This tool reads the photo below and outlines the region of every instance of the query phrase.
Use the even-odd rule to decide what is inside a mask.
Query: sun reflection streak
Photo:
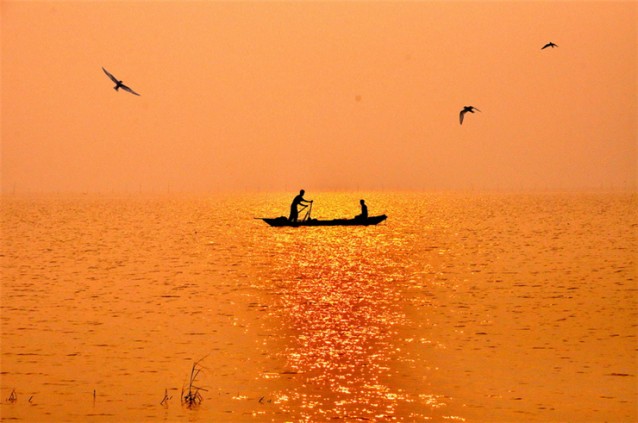
[[[332,419],[362,419],[392,421],[403,419],[396,409],[402,404],[417,402],[425,405],[424,398],[414,398],[391,384],[392,374],[397,371],[392,364],[401,351],[396,339],[398,326],[404,324],[406,318],[401,309],[401,291],[395,282],[404,277],[402,268],[389,252],[402,250],[401,245],[392,246],[393,238],[371,228],[345,233],[339,228],[321,230],[298,231],[292,230],[278,232],[276,245],[280,248],[289,248],[287,260],[278,262],[278,293],[289,331],[289,339],[283,354],[288,368],[287,373],[295,378],[290,388],[275,395],[275,403],[288,415],[307,421],[322,421]],[[433,395],[428,398],[426,405],[430,408],[441,406],[437,397]]]

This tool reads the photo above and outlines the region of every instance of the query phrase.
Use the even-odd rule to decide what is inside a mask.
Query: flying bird
[[[116,78],[103,67],[102,68],[103,70],[108,77],[116,84],[114,88],[116,91],[120,88],[135,95],[140,96],[140,95],[129,87],[122,83],[122,81]]]
[[[464,107],[460,112],[459,116],[460,120],[460,124],[462,125],[465,113],[469,112],[474,113],[476,112],[474,111],[479,111],[480,113],[480,110],[473,106],[464,106]]]
[[[554,48],[559,46],[552,42],[550,42],[546,44],[541,48],[542,49],[540,50],[545,49],[549,47]]]

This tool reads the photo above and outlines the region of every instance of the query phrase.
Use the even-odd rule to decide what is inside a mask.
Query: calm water
[[[294,193],[197,197],[97,197],[6,197],[2,199],[1,383],[0,414],[3,421],[97,422],[130,421],[478,421],[637,421],[637,303],[638,200],[635,195],[571,194],[522,195],[444,194],[365,194],[371,214],[388,213],[389,219],[377,227],[272,228],[252,217],[285,215]],[[361,194],[307,194],[315,200],[313,216],[328,218],[356,215]],[[204,401],[191,409],[180,404],[180,394],[196,361],[203,368],[196,381]]]

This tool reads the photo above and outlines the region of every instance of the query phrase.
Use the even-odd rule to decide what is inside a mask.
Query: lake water
[[[588,194],[308,193],[314,201],[313,216],[322,219],[357,215],[359,198],[365,198],[371,215],[386,213],[389,220],[373,227],[272,228],[253,218],[286,215],[293,194],[182,196],[6,196],[2,198],[0,415],[2,421],[85,422],[194,421],[457,421],[480,422],[529,421],[638,421],[637,308],[638,197],[634,194]],[[195,381],[202,402],[190,408],[179,401],[194,366],[200,370]]]

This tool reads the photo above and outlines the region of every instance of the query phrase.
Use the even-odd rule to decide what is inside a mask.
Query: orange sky
[[[95,192],[262,190],[466,189],[528,189],[635,188],[637,176],[637,43],[638,2],[391,2],[330,2],[148,1],[144,2],[2,1],[2,192],[68,191]],[[102,65],[142,95],[114,91]],[[457,115],[464,105],[476,105],[483,113],[468,114],[461,127]],[[559,45],[556,49],[539,50],[549,40]]]

